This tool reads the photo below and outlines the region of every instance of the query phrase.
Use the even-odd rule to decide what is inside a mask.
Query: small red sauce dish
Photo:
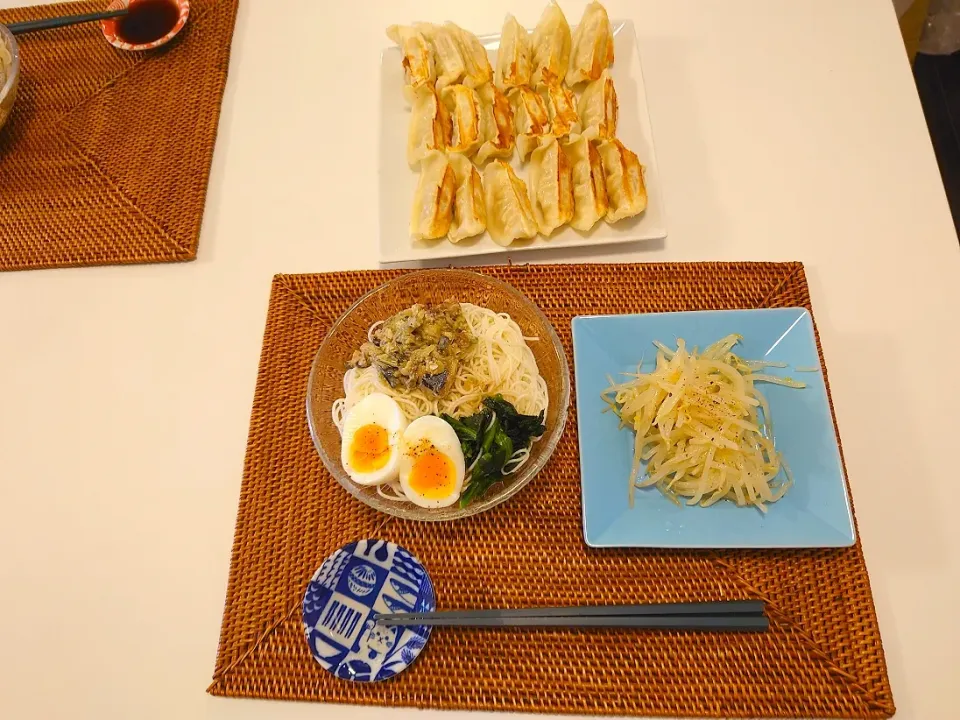
[[[122,17],[105,20],[101,22],[103,32],[108,42],[119,49],[130,51],[141,51],[153,49],[164,45],[179,33],[186,23],[190,9],[189,0],[113,0],[107,10],[116,10],[129,7],[129,14]]]

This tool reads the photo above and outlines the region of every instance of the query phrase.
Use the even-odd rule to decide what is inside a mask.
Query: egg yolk
[[[408,482],[412,490],[423,498],[436,500],[450,497],[454,490],[456,482],[456,476],[453,464],[449,457],[439,451],[433,445],[421,448],[415,453],[416,457],[411,469]]]
[[[376,424],[368,424],[356,429],[350,448],[350,464],[357,472],[366,473],[382,469],[387,463],[390,456],[390,448],[386,429]]]

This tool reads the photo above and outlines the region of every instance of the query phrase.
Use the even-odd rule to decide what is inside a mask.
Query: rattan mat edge
[[[550,464],[525,490],[496,510],[455,523],[421,524],[383,517],[349,497],[323,469],[310,440],[303,412],[307,371],[326,330],[360,295],[404,271],[382,270],[274,277],[253,409],[219,649],[210,693],[215,695],[445,709],[501,710],[643,716],[761,717],[891,717],[895,710],[861,545],[842,549],[786,551],[720,551],[593,550],[582,543],[575,409],[572,405],[565,434]],[[336,680],[313,661],[303,638],[299,606],[307,580],[326,555],[345,542],[365,537],[384,537],[409,548],[430,568],[441,607],[513,607],[543,604],[543,597],[562,604],[762,597],[768,602],[772,630],[760,635],[446,629],[435,633],[415,667],[390,681],[369,685]],[[799,306],[811,308],[805,274],[799,262],[499,266],[478,269],[514,285],[538,305],[553,322],[569,356],[571,352],[570,320],[576,314]]]
[[[134,53],[118,50],[107,43],[97,22],[19,36],[21,71],[19,93],[8,122],[0,132],[0,270],[20,270],[58,267],[186,261],[196,257],[239,0],[192,0],[190,17],[182,32],[167,45],[151,52]],[[103,0],[0,10],[0,23],[99,11],[107,4]]]

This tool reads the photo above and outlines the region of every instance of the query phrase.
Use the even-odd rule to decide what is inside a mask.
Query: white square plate
[[[645,169],[644,177],[648,196],[648,208],[641,215],[612,224],[601,221],[588,234],[582,234],[568,226],[556,231],[552,237],[518,241],[505,248],[496,244],[487,233],[454,244],[445,238],[431,241],[413,240],[409,235],[410,210],[419,175],[408,166],[406,158],[407,138],[410,110],[403,96],[404,79],[399,47],[386,48],[381,57],[381,84],[379,193],[380,231],[379,258],[381,263],[433,260],[561,247],[596,246],[666,238],[667,233],[656,160],[634,25],[631,21],[612,21],[615,39],[615,61],[611,70],[618,96],[619,112],[617,136],[624,144],[637,154]],[[495,65],[500,34],[478,36],[490,55],[491,64]],[[512,166],[526,183],[527,173],[514,152]]]

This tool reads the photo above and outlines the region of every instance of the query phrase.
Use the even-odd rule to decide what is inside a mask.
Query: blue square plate
[[[833,423],[821,372],[796,372],[796,368],[820,368],[811,317],[804,308],[774,309],[576,317],[572,321],[582,488],[584,533],[587,544],[594,547],[749,548],[836,547],[853,545],[856,537]],[[781,500],[768,505],[768,513],[722,501],[710,507],[676,506],[655,488],[636,489],[634,508],[628,508],[628,483],[635,435],[628,429],[618,429],[618,419],[600,398],[610,376],[619,382],[623,373],[635,372],[641,357],[645,358],[644,371],[652,369],[656,354],[654,339],[674,348],[678,337],[701,349],[733,332],[744,338],[733,350],[745,359],[785,362],[790,368],[767,372],[789,374],[808,386],[801,390],[767,384],[762,385],[771,409],[776,446],[793,471],[795,483]]]

